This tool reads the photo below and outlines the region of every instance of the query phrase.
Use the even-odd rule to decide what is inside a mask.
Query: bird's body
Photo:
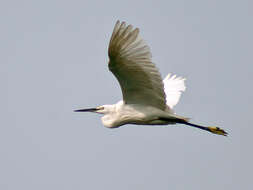
[[[169,111],[165,111],[155,108],[151,106],[146,106],[139,104],[125,104],[123,100],[113,105],[104,105],[104,110],[101,110],[97,113],[103,113],[104,115],[101,119],[104,126],[105,126],[109,128],[116,128],[122,125],[127,124],[151,125],[162,125],[173,124],[177,123],[174,121],[173,123],[173,120],[179,119],[183,119],[187,120],[188,119],[177,116]],[[161,118],[167,118],[168,120],[164,120]],[[170,118],[171,120],[170,122],[169,120]],[[109,114],[106,113],[108,112]]]
[[[176,115],[173,110],[173,108],[178,102],[182,93],[185,89],[185,79],[174,75],[168,74],[166,78],[162,80],[161,76],[151,59],[151,53],[149,48],[139,34],[139,28],[133,29],[132,25],[127,26],[125,22],[120,23],[118,20],[113,31],[109,46],[108,52],[110,60],[108,66],[110,70],[118,80],[120,84],[123,96],[123,100],[113,105],[105,105],[94,108],[75,110],[78,112],[94,112],[104,114],[101,120],[105,127],[112,128],[116,128],[126,124],[149,125],[163,125],[180,123],[195,127],[217,134],[226,135],[227,133],[223,130],[217,127],[206,127],[190,123],[188,118]]]

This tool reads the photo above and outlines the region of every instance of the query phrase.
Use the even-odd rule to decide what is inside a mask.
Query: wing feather
[[[185,78],[180,77],[176,77],[176,75],[174,75],[168,74],[166,78],[163,80],[164,84],[165,91],[166,95],[166,103],[171,109],[178,103],[182,93],[186,89],[185,84]]]
[[[126,23],[117,21],[114,28],[110,41],[108,53],[110,58],[109,65],[109,69],[115,76],[118,80],[120,84],[123,96],[125,103],[130,104],[142,104],[152,106],[164,110],[166,109],[166,102],[163,83],[160,74],[155,66],[151,60],[151,54],[150,49],[148,46],[140,36],[138,28],[134,29],[131,25],[126,26]]]

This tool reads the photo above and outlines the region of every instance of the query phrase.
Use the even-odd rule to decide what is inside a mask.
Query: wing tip
[[[184,92],[186,89],[185,81],[186,79],[187,78],[179,77],[170,73],[165,77],[165,78],[163,81],[164,85],[164,89],[166,96],[166,103],[171,109],[179,102],[182,92]]]
[[[140,30],[138,27],[134,27],[130,24],[126,24],[126,22],[125,21],[119,22],[121,21],[117,20],[110,40],[108,51],[109,58],[111,59],[119,57],[127,57],[130,59],[151,59],[152,55],[151,56],[150,48],[146,43],[141,37],[140,34]]]
[[[187,79],[185,77],[181,77],[176,75],[176,74],[173,75],[172,73],[168,73],[166,77],[164,78],[164,82],[166,82],[168,80],[175,80],[184,81]]]

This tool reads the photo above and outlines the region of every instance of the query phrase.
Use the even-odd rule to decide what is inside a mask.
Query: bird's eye
[[[97,107],[98,110],[104,110],[104,107],[102,106]]]

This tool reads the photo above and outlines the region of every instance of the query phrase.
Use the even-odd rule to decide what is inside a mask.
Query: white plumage
[[[179,123],[184,124],[205,130],[217,134],[226,135],[225,131],[217,127],[206,127],[194,124],[188,122],[188,118],[176,115],[172,109],[178,102],[182,93],[185,89],[184,78],[169,74],[163,81],[160,74],[155,66],[152,62],[150,49],[148,46],[140,36],[138,28],[134,29],[131,25],[127,26],[125,22],[121,22],[117,21],[110,40],[108,52],[110,60],[108,66],[110,70],[118,80],[122,89],[123,100],[113,105],[105,105],[94,108],[75,110],[78,112],[85,112],[89,111],[104,114],[102,118],[102,122],[106,127],[115,128],[126,124],[159,125],[174,124]]]
[[[181,95],[185,90],[186,89],[184,81],[185,81],[185,78],[180,77],[176,77],[176,75],[174,75],[168,74],[164,80],[163,81],[164,85],[164,89],[166,96],[166,104],[172,109],[179,101]]]
[[[139,28],[132,30],[132,25],[126,26],[125,22],[120,23],[119,20],[115,26],[110,42],[109,47],[109,68],[111,72],[115,75],[118,80],[120,84],[123,96],[124,102],[127,104],[139,104],[148,105],[164,110],[166,107],[166,103],[163,83],[160,74],[154,64],[152,63],[151,58],[150,48],[146,44],[139,34]]]

